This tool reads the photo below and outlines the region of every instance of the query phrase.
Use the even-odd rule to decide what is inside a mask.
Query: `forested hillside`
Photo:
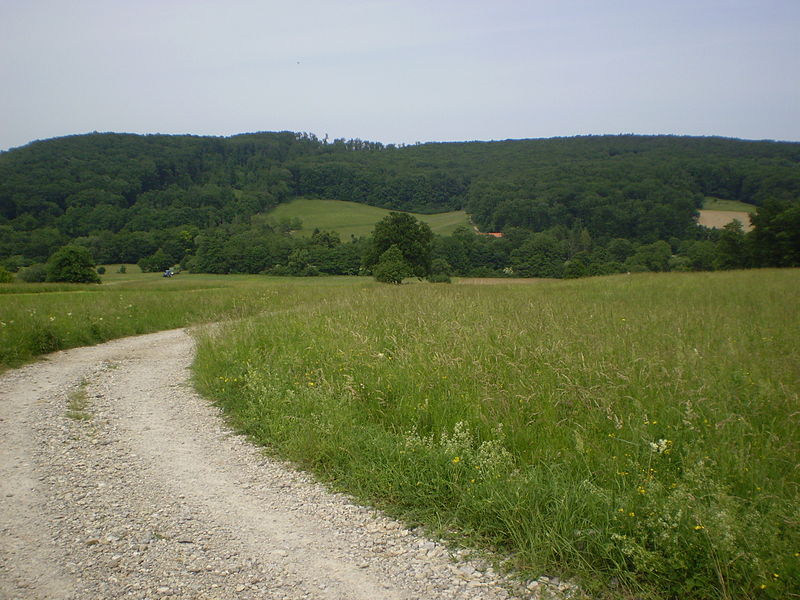
[[[400,147],[358,140],[321,140],[312,135],[281,132],[237,135],[230,138],[99,133],[40,141],[0,154],[0,261],[12,270],[46,260],[58,248],[70,242],[89,248],[98,263],[140,262],[154,269],[181,263],[201,272],[358,272],[361,251],[357,242],[342,244],[323,234],[302,241],[289,234],[299,224],[274,221],[264,214],[283,201],[302,196],[353,201],[391,209],[430,213],[465,209],[482,231],[504,231],[504,239],[479,238],[467,231],[436,241],[436,253],[454,274],[511,274],[527,276],[574,276],[623,270],[658,270],[800,265],[800,144],[665,136],[601,136],[493,142],[434,143]],[[758,205],[754,232],[747,235],[733,227],[718,233],[695,225],[696,212],[707,196]]]

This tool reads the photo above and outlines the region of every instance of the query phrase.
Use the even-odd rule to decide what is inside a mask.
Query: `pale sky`
[[[620,133],[702,135],[800,141],[800,0],[262,0],[0,0],[0,151],[34,140],[93,131],[213,135],[286,130],[393,143],[524,138]]]

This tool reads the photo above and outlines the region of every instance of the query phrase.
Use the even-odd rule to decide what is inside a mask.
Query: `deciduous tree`
[[[54,253],[47,263],[47,281],[54,282],[87,283],[100,283],[100,278],[95,269],[95,264],[89,252],[86,248],[78,246],[65,246]]]
[[[364,258],[364,265],[369,268],[373,267],[378,264],[384,253],[392,247],[396,246],[404,261],[411,269],[411,275],[418,277],[424,277],[430,273],[433,241],[433,235],[429,226],[407,213],[392,212],[375,225],[370,243]]]

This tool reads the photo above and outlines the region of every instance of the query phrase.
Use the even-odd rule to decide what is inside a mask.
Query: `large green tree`
[[[800,203],[786,200],[773,200],[765,203],[751,218],[754,228],[750,235],[754,248],[756,261],[759,266],[774,267],[795,267],[800,266]]]
[[[393,246],[397,246],[404,260],[411,269],[411,274],[417,277],[425,277],[430,273],[433,242],[433,234],[429,226],[407,213],[392,212],[376,224],[371,239],[364,257],[364,266],[368,268],[374,268],[379,262],[384,253]]]
[[[95,263],[87,249],[79,246],[66,246],[53,253],[47,264],[47,273],[46,280],[52,282],[87,283],[100,283],[100,279],[95,270]]]
[[[397,245],[393,245],[383,253],[378,262],[374,267],[373,271],[376,280],[384,283],[401,284],[403,279],[411,274],[411,269],[407,262],[404,260],[403,255]]]

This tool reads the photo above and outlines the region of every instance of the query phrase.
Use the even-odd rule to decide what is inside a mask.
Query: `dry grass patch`
[[[746,212],[738,211],[704,210],[699,210],[700,215],[698,221],[699,224],[710,228],[722,228],[726,225],[734,220],[738,220],[742,223],[745,233],[753,229],[750,219],[750,214]]]

